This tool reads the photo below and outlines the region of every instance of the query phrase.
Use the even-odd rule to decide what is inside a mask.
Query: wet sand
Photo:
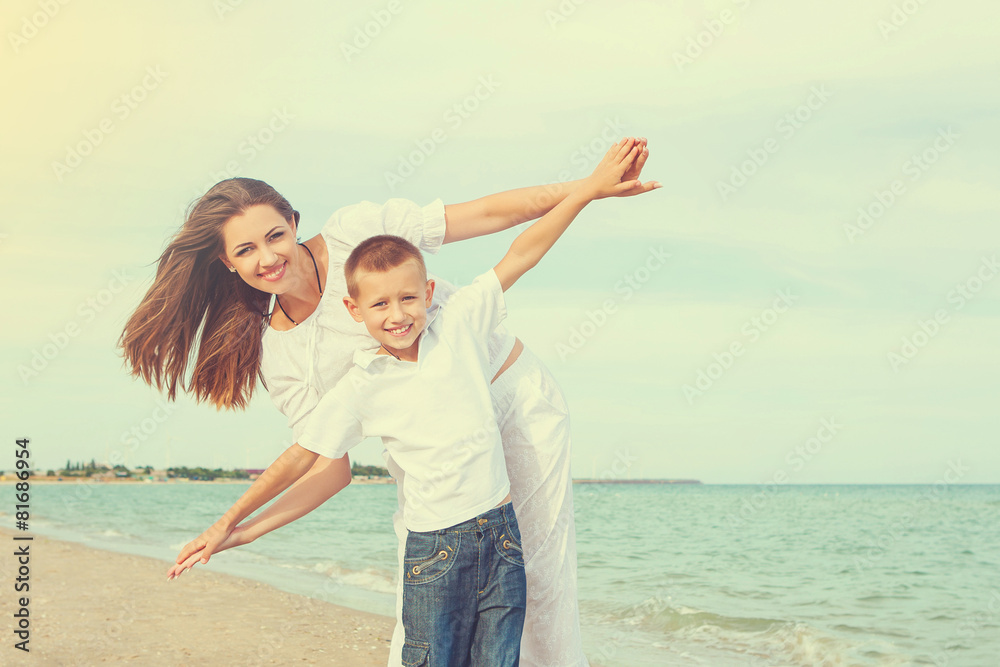
[[[15,532],[3,527],[0,538],[5,543],[0,564],[2,631],[5,638],[0,653],[0,664],[73,665],[115,664],[127,661],[143,665],[272,665],[305,664],[379,666],[386,665],[394,619],[284,592],[262,583],[211,571],[210,567],[197,566],[176,580],[167,582],[165,574],[170,564],[160,560],[106,551],[36,535],[32,541],[14,541]],[[19,597],[28,596],[30,654],[15,649]],[[29,544],[29,592],[15,592],[19,565],[15,550]]]

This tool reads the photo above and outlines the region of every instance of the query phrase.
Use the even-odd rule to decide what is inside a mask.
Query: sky
[[[1000,50],[994,37],[1000,5],[982,0],[747,1],[414,3],[403,0],[345,3],[186,0],[172,3],[21,1],[4,2],[0,71],[7,96],[0,126],[0,261],[12,277],[2,335],[2,429],[12,469],[16,438],[28,437],[34,466],[42,471],[80,460],[123,461],[130,465],[264,468],[291,444],[291,432],[261,387],[246,412],[221,412],[182,395],[175,403],[128,375],[116,346],[123,324],[151,283],[156,260],[192,201],[219,180],[240,174],[268,181],[302,213],[302,238],[316,234],[334,210],[365,200],[458,203],[510,189],[584,178],[618,137],[646,136],[651,153],[642,176],[665,186],[641,197],[600,200],[589,205],[542,263],[508,293],[508,328],[545,362],[565,391],[573,417],[573,476],[609,479],[692,478],[708,483],[1000,483],[998,387],[1000,315]],[[497,262],[521,228],[444,247],[427,262],[435,274],[464,285]],[[351,460],[378,465],[382,446],[371,440],[354,449]]]

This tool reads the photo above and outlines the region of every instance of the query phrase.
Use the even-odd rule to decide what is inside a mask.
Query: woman
[[[426,252],[436,253],[441,244],[496,232],[543,215],[575,188],[576,182],[510,191],[447,207],[438,200],[423,208],[404,200],[391,200],[381,207],[368,202],[336,211],[321,233],[299,245],[295,241],[300,215],[269,185],[252,179],[232,179],[218,183],[195,204],[180,231],[161,256],[154,284],[126,325],[120,342],[133,373],[175,397],[178,383],[183,383],[190,354],[197,346],[195,366],[186,390],[221,407],[245,407],[260,377],[297,437],[320,396],[335,385],[349,367],[354,350],[368,344],[366,334],[343,308],[343,263],[355,244],[383,232],[405,237]],[[570,469],[568,413],[559,388],[546,369],[516,338],[499,329],[491,341],[494,405],[503,440],[514,506],[522,526],[529,594],[522,648],[524,665],[587,665],[581,646],[576,595],[576,566]],[[350,483],[348,459],[328,460],[293,444],[266,470],[222,518],[183,549],[167,578],[177,576],[197,562],[207,563],[214,552],[248,542],[309,512]],[[635,181],[625,196],[651,191],[657,184],[636,181],[649,153],[644,140],[625,139],[643,147],[621,182]],[[401,594],[397,590],[397,622],[388,664],[398,666],[403,636],[399,618]],[[239,525],[242,520],[287,488],[283,497],[252,521]],[[404,531],[399,510],[394,516],[401,563]],[[387,454],[386,463],[401,489],[406,479]],[[437,298],[446,299],[455,288],[437,278]]]

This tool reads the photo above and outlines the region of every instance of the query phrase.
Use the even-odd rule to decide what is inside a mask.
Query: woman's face
[[[227,267],[234,268],[243,280],[253,287],[268,293],[282,294],[296,287],[302,277],[300,253],[297,248],[295,224],[285,220],[276,209],[269,205],[257,205],[249,208],[242,214],[230,218],[223,227],[224,253],[219,257]]]

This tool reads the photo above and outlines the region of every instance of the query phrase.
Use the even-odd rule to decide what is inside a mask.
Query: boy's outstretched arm
[[[537,219],[551,210],[579,187],[586,179],[514,189],[486,196],[468,202],[445,205],[446,229],[443,244],[490,234],[507,229],[527,221]],[[632,196],[655,189],[659,185],[652,182],[640,183],[638,180],[648,155],[645,138],[637,138],[636,143],[639,148],[635,159],[622,177],[622,182],[630,182],[634,184],[631,188],[621,190],[612,196]]]
[[[251,486],[218,521],[183,548],[176,560],[177,564],[183,563],[193,554],[197,553],[199,560],[206,564],[221,543],[227,539],[237,524],[287,488],[306,473],[317,459],[319,455],[296,444],[291,446],[265,470]]]
[[[339,459],[320,457],[310,469],[301,477],[274,503],[263,512],[252,519],[237,526],[215,549],[215,553],[247,544],[268,533],[300,518],[320,506],[348,485],[352,479],[349,458],[345,456]],[[177,577],[200,561],[202,556],[201,552],[195,551],[184,560],[173,565],[167,572],[167,580]]]
[[[503,259],[493,268],[504,291],[516,282],[522,275],[535,266],[554,244],[583,208],[593,200],[622,194],[635,189],[638,181],[622,181],[622,177],[632,166],[640,150],[645,149],[632,138],[626,138],[612,146],[591,175],[581,181],[578,187],[550,211],[518,236]],[[659,184],[654,182],[647,191],[658,188]]]

